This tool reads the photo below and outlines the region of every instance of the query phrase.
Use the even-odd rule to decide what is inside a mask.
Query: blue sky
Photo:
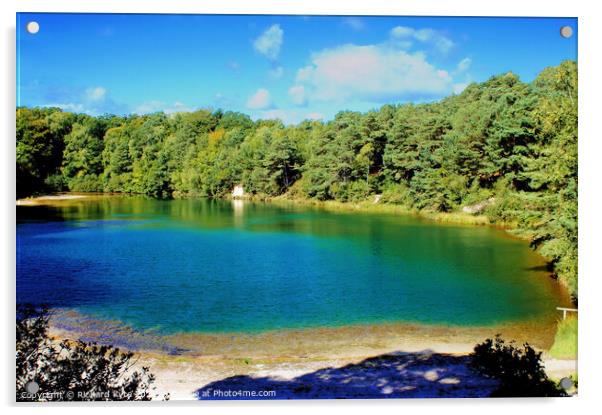
[[[91,114],[173,112],[207,108],[241,111],[256,118],[281,118],[286,124],[308,119],[330,119],[341,109],[365,111],[389,103],[432,101],[462,90],[468,83],[484,81],[493,75],[513,71],[524,81],[531,81],[543,68],[577,57],[577,20],[573,18],[494,18],[286,16],[126,15],[96,14],[43,14],[23,13],[17,15],[17,106],[58,106],[66,110]],[[26,23],[33,20],[39,22],[40,30],[35,36],[25,31]],[[568,40],[560,36],[559,31],[563,25],[573,26],[574,36]]]

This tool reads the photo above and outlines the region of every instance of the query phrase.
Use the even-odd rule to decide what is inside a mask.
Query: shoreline
[[[430,212],[418,210],[399,205],[380,202],[376,203],[367,200],[359,202],[342,202],[331,200],[323,201],[288,197],[284,195],[273,197],[254,197],[233,198],[229,196],[212,199],[214,200],[233,201],[238,200],[243,202],[260,203],[267,203],[279,206],[299,206],[312,207],[331,212],[378,214],[406,215],[420,218],[442,224],[451,224],[473,226],[488,226],[506,231],[512,236],[522,240],[526,238],[510,234],[513,227],[491,223],[486,215],[477,215],[461,212]],[[93,192],[60,192],[60,193],[26,197],[16,200],[16,206],[32,206],[79,200],[91,199],[99,197],[114,196],[145,196],[141,194]],[[184,195],[173,199],[211,199],[213,198]]]
[[[317,357],[332,356],[334,350],[339,356],[364,355],[364,351],[381,352],[396,348],[400,351],[413,352],[428,348],[435,352],[448,353],[470,353],[476,343],[500,334],[508,340],[514,340],[519,344],[527,342],[537,349],[547,352],[553,344],[557,325],[551,320],[529,320],[477,326],[407,322],[386,322],[349,324],[341,326],[321,326],[298,328],[282,328],[253,332],[182,332],[166,334],[149,330],[140,330],[116,320],[105,320],[81,313],[72,309],[54,309],[50,323],[51,333],[60,338],[81,338],[86,341],[105,342],[128,350],[182,356],[232,356],[241,357],[292,356]]]
[[[504,228],[491,223],[486,215],[476,215],[460,212],[430,212],[417,210],[400,205],[380,202],[376,203],[372,201],[367,200],[359,202],[341,202],[333,200],[322,201],[309,199],[291,198],[284,195],[263,199],[256,199],[259,201],[280,205],[312,206],[330,212],[381,214],[406,215],[424,219],[443,224],[451,224],[475,226],[490,226],[502,229]],[[243,200],[256,201],[253,198]]]
[[[89,199],[99,195],[104,195],[104,193],[76,193],[64,192],[66,193],[51,194],[38,196],[34,196],[25,198],[17,199],[15,204],[18,206],[36,206],[55,203],[57,202],[72,201]]]
[[[329,212],[373,214],[385,214],[410,216],[442,224],[473,226],[486,226],[505,231],[511,237],[522,240],[529,240],[526,236],[513,233],[516,229],[508,224],[493,224],[486,215],[465,213],[460,211],[450,212],[439,212],[423,211],[395,204],[381,202],[375,203],[369,200],[358,202],[341,202],[333,200],[324,201],[299,198],[292,198],[285,195],[270,197],[247,196],[240,198],[234,198],[230,196],[218,198],[201,197],[190,195],[181,195],[172,200],[201,199],[258,203],[266,203],[278,206],[300,206],[317,208]],[[101,197],[120,196],[142,197],[146,195],[140,194],[105,192],[58,192],[60,193],[26,197],[16,200],[16,206],[33,206],[80,200],[92,199]]]
[[[450,376],[463,376],[486,389],[487,381],[470,372],[466,362],[475,345],[500,333],[507,340],[515,339],[518,345],[527,342],[544,353],[546,372],[558,379],[576,372],[576,361],[551,359],[546,354],[554,339],[555,331],[550,325],[542,325],[535,322],[509,323],[487,327],[473,327],[395,323],[391,323],[276,330],[257,333],[186,333],[163,335],[138,331],[119,322],[98,320],[71,310],[63,310],[54,314],[50,327],[50,336],[56,339],[81,339],[88,342],[110,343],[119,348],[135,352],[138,356],[138,366],[148,366],[157,379],[156,384],[160,396],[169,392],[172,399],[195,399],[194,391],[215,386],[238,388],[237,379],[244,378],[248,383],[245,387],[257,387],[260,378],[291,385],[303,376],[314,376],[324,370],[342,371],[351,366],[363,376],[374,376],[381,370],[365,366],[367,361],[384,359],[404,361],[409,356],[419,361],[434,358],[433,362],[424,364],[429,371],[440,374],[447,371]],[[451,392],[464,396],[466,389]],[[430,382],[419,387],[430,388]],[[449,386],[439,385],[444,391]]]

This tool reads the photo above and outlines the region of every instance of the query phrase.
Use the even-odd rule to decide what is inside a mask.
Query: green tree
[[[106,128],[105,124],[103,120],[91,117],[85,117],[82,121],[76,122],[72,127],[71,132],[64,137],[65,143],[65,147],[63,152],[62,171],[64,177],[70,190],[79,191],[103,191],[103,185],[99,179],[104,170],[102,160],[104,145],[103,140]]]
[[[16,114],[16,164],[17,198],[46,191],[61,190],[60,180],[54,180],[54,184],[58,182],[58,189],[46,182],[50,177],[60,174],[59,169],[61,165],[64,146],[64,138],[70,131],[73,118],[73,114],[66,114],[55,108],[47,108],[43,109],[37,108],[30,109],[26,108],[18,108]]]

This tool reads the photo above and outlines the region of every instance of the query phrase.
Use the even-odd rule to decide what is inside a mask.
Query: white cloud
[[[456,70],[459,73],[464,72],[470,68],[472,61],[470,58],[463,58],[458,64]]]
[[[411,53],[382,45],[359,46],[350,44],[331,49],[327,49],[312,55],[311,64],[297,71],[296,86],[303,86],[305,99],[324,101],[338,101],[358,99],[376,102],[416,97],[440,96],[450,92],[453,81],[449,73],[430,64],[423,53]],[[301,90],[295,89],[294,93]]]
[[[364,21],[359,18],[355,17],[348,17],[343,20],[343,24],[348,27],[354,30],[359,31],[364,29],[365,25]]]
[[[194,110],[194,109],[179,101],[174,102],[173,104],[166,104],[165,102],[157,100],[151,100],[153,101],[148,101],[141,104],[134,110],[134,113],[139,114],[146,114],[158,112],[163,112],[169,114],[180,112],[190,112]]]
[[[407,49],[407,48],[411,47],[413,41],[416,41],[433,45],[436,49],[442,53],[447,53],[454,45],[453,41],[440,33],[430,28],[418,29],[402,26],[395,26],[390,32],[390,36],[402,47]]]
[[[269,75],[273,78],[277,79],[281,78],[284,72],[284,70],[282,66],[279,66],[274,68],[269,71]]]
[[[100,86],[97,87],[89,88],[85,90],[86,97],[90,100],[95,101],[99,101],[105,98],[106,94],[106,89]]]
[[[251,109],[265,109],[271,106],[271,97],[269,91],[260,87],[247,101],[246,106]]]
[[[452,87],[454,94],[459,94],[470,84],[466,83],[455,83]]]
[[[154,112],[161,111],[163,106],[163,102],[154,100],[155,101],[148,101],[141,104],[137,107],[134,109],[134,113],[141,114],[153,113]]]
[[[298,70],[296,78],[297,81],[300,82],[308,81],[311,78],[313,69],[312,66],[308,66]]]
[[[57,107],[69,112],[79,113],[83,113],[91,115],[108,114],[123,114],[128,112],[128,107],[124,104],[113,101],[104,87],[100,86],[85,88],[66,88],[63,90],[48,92],[46,98],[48,102],[41,105],[48,107]]]
[[[306,117],[307,119],[312,120],[319,120],[324,118],[324,115],[320,113],[316,112],[311,112],[306,115]]]
[[[172,106],[165,109],[166,114],[167,113],[184,112],[189,112],[193,111],[193,109],[185,104],[179,101],[176,101]]]
[[[48,104],[44,105],[44,107],[53,108],[59,108],[63,110],[64,111],[76,113],[81,113],[92,114],[92,112],[88,110],[80,103],[50,103],[52,104]]]
[[[390,32],[391,36],[397,38],[413,37],[415,30],[411,28],[402,26],[397,26],[390,30]]]
[[[295,85],[290,88],[289,87],[288,93],[290,97],[292,102],[297,105],[304,105],[306,102],[306,95],[304,86],[300,85]]]
[[[461,60],[456,66],[455,70],[453,72],[453,76],[465,78],[463,82],[456,81],[453,85],[452,89],[454,94],[459,94],[469,85],[471,81],[471,77],[469,73],[467,73],[472,63],[471,59],[467,57]]]
[[[276,60],[279,54],[283,41],[283,31],[278,24],[274,24],[265,31],[254,41],[253,45],[254,49],[271,60]]]
[[[397,47],[401,49],[405,49],[406,50],[411,48],[413,44],[413,42],[409,40],[404,40],[396,39],[393,44]]]
[[[299,117],[299,112],[296,110],[274,109],[271,110],[263,111],[254,118],[257,119],[265,119],[270,120],[277,119],[281,121],[286,124],[291,124],[296,123]]]
[[[135,113],[140,114],[145,114],[157,112],[162,111],[166,104],[161,101],[154,100],[152,101],[145,102],[139,105],[134,111]]]
[[[274,109],[257,112],[252,118],[256,120],[261,119],[272,120],[276,119],[282,121],[285,125],[297,124],[304,120],[319,120],[324,118],[323,114],[316,112],[307,112],[296,109]]]

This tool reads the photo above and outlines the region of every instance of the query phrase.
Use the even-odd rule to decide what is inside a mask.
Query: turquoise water
[[[547,277],[542,260],[522,241],[514,240],[494,228],[441,225],[408,216],[354,213],[331,213],[308,207],[285,207],[259,203],[199,200],[158,201],[132,197],[103,197],[57,203],[53,206],[17,207],[17,302],[49,303],[98,318],[122,321],[138,329],[167,334],[182,332],[252,332],[275,329],[387,322],[409,322],[462,325],[492,325],[498,323],[555,318],[555,307],[568,301],[556,282]]]

